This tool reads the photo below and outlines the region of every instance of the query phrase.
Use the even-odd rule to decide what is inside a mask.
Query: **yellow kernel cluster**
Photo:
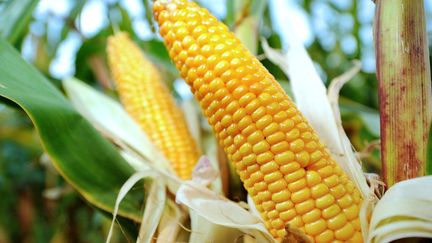
[[[199,102],[221,145],[234,165],[246,189],[253,199],[270,233],[279,241],[287,234],[285,229],[286,225],[299,228],[315,242],[362,242],[361,228],[358,215],[362,199],[359,192],[353,183],[331,157],[314,131],[274,78],[228,29],[207,11],[194,3],[183,0],[156,0],[153,7],[155,18],[159,22],[160,32],[172,59]]]
[[[189,131],[183,115],[181,111],[177,106],[167,87],[163,82],[157,70],[144,56],[139,47],[130,40],[126,33],[118,33],[108,39],[108,53],[109,65],[116,83],[120,98],[125,108],[134,120],[136,120],[152,141],[163,153],[171,163],[173,168],[180,178],[186,179],[190,178],[195,164],[199,158],[199,153],[195,143]]]

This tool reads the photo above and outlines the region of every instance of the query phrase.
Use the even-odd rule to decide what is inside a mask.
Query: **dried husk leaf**
[[[179,189],[176,196],[176,201],[186,206],[195,213],[214,225],[223,226],[226,230],[231,232],[231,229],[237,229],[241,231],[245,234],[251,235],[259,242],[273,242],[273,238],[269,233],[260,219],[254,216],[249,212],[237,204],[224,198],[200,185],[192,181],[189,181],[182,184]],[[222,230],[217,228],[214,230]]]
[[[164,210],[158,227],[158,231],[156,243],[176,242],[179,233],[182,229],[181,225],[182,225],[185,220],[185,214],[179,207],[179,206],[169,199],[166,202]]]
[[[399,239],[414,237],[432,238],[432,175],[425,177],[421,177],[400,182],[392,186],[384,195],[376,205],[370,222],[369,235],[367,242],[373,243],[377,242],[382,243],[390,242]]]

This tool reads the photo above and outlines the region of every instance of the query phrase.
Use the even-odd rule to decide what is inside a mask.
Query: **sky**
[[[311,14],[313,18],[309,17],[299,5],[297,0],[269,0],[269,4],[275,29],[281,36],[283,42],[294,32],[306,46],[310,45],[315,37],[320,39],[330,50],[336,41],[336,37],[328,34],[329,24],[336,20],[340,29],[349,31],[353,24],[352,15],[346,14],[334,18],[332,11],[324,2],[316,1]],[[108,18],[109,14],[105,4],[111,0],[87,0],[77,25],[84,36],[88,38],[92,37],[109,24]],[[61,44],[55,58],[50,67],[50,71],[53,76],[59,79],[74,75],[74,57],[82,43],[80,36],[72,32]],[[372,0],[357,0],[359,5],[359,18],[365,23],[360,30],[360,36],[362,44],[366,43],[364,54],[361,58],[364,72],[375,72],[375,63],[372,42],[372,23],[374,12],[374,5]],[[61,26],[56,19],[66,16],[72,8],[71,0],[41,0],[34,14],[35,19],[50,18],[47,30],[49,38],[58,38],[58,33]],[[133,20],[133,26],[139,37],[144,40],[154,37],[145,19],[145,11],[140,0],[120,0],[121,5],[126,9]],[[201,3],[219,18],[223,18],[225,14],[226,0],[201,0]],[[357,44],[353,36],[347,35],[341,40],[341,45],[346,54],[356,50]],[[31,38],[27,38],[24,44],[23,56],[31,60],[34,46]],[[343,9],[349,9],[351,1],[343,0],[331,0],[334,4]],[[38,34],[45,28],[36,22],[31,25],[31,32]],[[432,19],[432,1],[425,0],[428,19]],[[289,21],[294,28],[284,28],[285,21]],[[428,30],[432,30],[432,26],[428,26]]]

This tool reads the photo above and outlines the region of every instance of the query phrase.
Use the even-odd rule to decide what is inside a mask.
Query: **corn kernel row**
[[[131,41],[126,33],[118,33],[108,39],[108,55],[110,67],[122,102],[126,110],[141,127],[155,144],[163,153],[171,163],[173,168],[182,179],[190,179],[195,163],[199,160],[199,153],[195,143],[189,131],[185,120],[181,111],[177,106],[168,89],[161,79],[160,75],[155,67],[144,56],[138,46]]]
[[[316,242],[335,242],[339,241],[362,242],[361,230],[358,216],[361,199],[359,192],[341,169],[330,156],[311,127],[274,78],[228,29],[207,11],[194,3],[183,0],[157,0],[154,4],[155,19],[159,22],[160,31],[171,57],[199,102],[213,129],[230,160],[234,164],[239,175],[271,234],[280,241],[286,234],[285,226],[298,227]]]

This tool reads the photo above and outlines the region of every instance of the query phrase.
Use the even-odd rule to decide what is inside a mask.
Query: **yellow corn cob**
[[[108,53],[109,63],[122,103],[129,114],[138,122],[141,127],[155,144],[171,162],[173,168],[180,178],[186,179],[190,178],[193,168],[199,157],[198,149],[189,131],[185,120],[181,111],[176,105],[174,100],[165,84],[163,83],[159,74],[155,67],[145,58],[138,46],[131,41],[126,33],[119,33],[109,38],[108,43]]]
[[[359,192],[353,183],[331,157],[311,127],[274,78],[228,29],[207,11],[194,3],[183,0],[156,0],[153,7],[155,18],[159,24],[161,34],[173,60],[198,100],[213,129],[230,160],[234,165],[244,185],[254,202],[271,234],[279,241],[287,234],[285,226],[298,227],[315,242],[362,242],[361,228],[358,215],[362,200]]]

